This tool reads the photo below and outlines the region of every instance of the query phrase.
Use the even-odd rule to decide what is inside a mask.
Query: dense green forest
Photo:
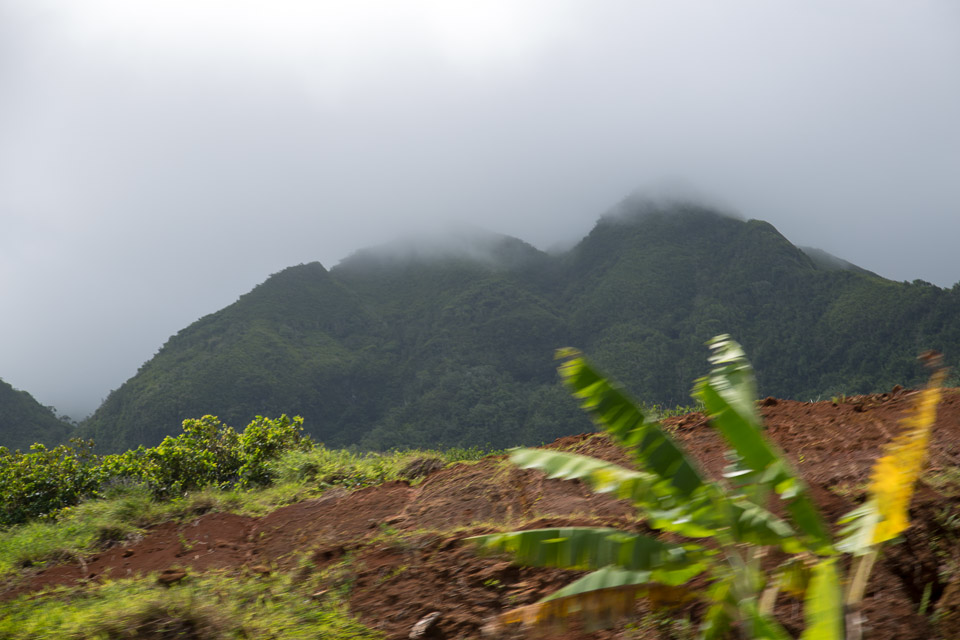
[[[571,249],[561,254],[546,254],[514,238],[482,233],[461,237],[445,248],[410,243],[360,251],[329,271],[318,263],[295,266],[276,274],[231,305],[192,324],[175,335],[80,427],[106,451],[156,444],[166,435],[178,432],[183,418],[211,413],[230,423],[243,423],[255,415],[303,415],[307,432],[328,445],[381,449],[398,446],[505,446],[536,443],[593,428],[557,383],[552,354],[557,347],[579,346],[645,404],[689,405],[689,383],[701,371],[707,338],[730,332],[752,354],[762,394],[807,400],[916,384],[923,374],[914,357],[925,348],[941,349],[956,364],[960,344],[960,286],[945,290],[923,282],[899,283],[798,249],[766,222],[739,220],[693,205],[659,206],[628,200]]]
[[[12,450],[26,450],[35,442],[55,443],[69,438],[73,430],[72,425],[58,418],[51,409],[43,406],[27,392],[15,389],[0,378],[0,446],[4,446]]]

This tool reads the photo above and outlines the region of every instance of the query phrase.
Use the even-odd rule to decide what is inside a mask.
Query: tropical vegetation
[[[834,541],[806,486],[782,452],[765,437],[757,409],[754,373],[740,346],[724,334],[711,341],[713,371],[697,380],[693,394],[728,445],[731,463],[722,480],[711,480],[661,425],[656,422],[574,350],[561,350],[561,377],[593,419],[633,456],[636,470],[569,452],[523,448],[513,451],[510,459],[520,467],[542,469],[552,478],[585,480],[593,489],[633,501],[648,527],[669,537],[657,537],[613,529],[581,528],[537,529],[479,536],[472,539],[487,550],[511,552],[521,563],[588,570],[588,574],[535,604],[502,614],[501,622],[539,626],[581,612],[589,622],[632,611],[634,597],[684,585],[702,574],[708,580],[696,597],[708,603],[698,637],[705,640],[721,638],[733,629],[746,639],[790,640],[791,636],[776,620],[773,609],[779,590],[803,598],[806,624],[802,640],[858,640],[863,636],[859,609],[871,570],[882,546],[907,528],[910,498],[921,471],[945,375],[937,355],[932,378],[903,422],[903,430],[876,464],[866,502],[844,518],[840,537]],[[842,581],[842,554],[853,555],[849,580]],[[779,554],[784,559],[772,568],[761,561]]]
[[[211,415],[185,421],[181,435],[166,438],[159,446],[106,455],[95,453],[92,442],[76,441],[50,449],[38,444],[27,452],[0,450],[0,584],[9,587],[20,576],[62,561],[79,562],[112,546],[138,540],[151,526],[170,521],[193,522],[202,512],[215,511],[261,516],[287,504],[318,497],[331,490],[343,492],[397,480],[416,482],[427,469],[437,469],[451,463],[477,460],[490,453],[476,449],[406,450],[381,454],[329,449],[304,437],[301,418],[256,418],[240,433]],[[311,567],[307,556],[294,572],[269,571],[249,575],[212,571],[197,573],[175,586],[159,583],[155,574],[92,581],[0,602],[0,640],[32,640],[36,638],[102,638],[107,639],[189,637],[204,640],[227,638],[273,638],[279,640],[312,637],[359,640],[384,637],[355,620],[345,605],[350,585],[349,557],[323,568]]]
[[[760,394],[804,400],[887,390],[894,385],[920,385],[912,359],[924,347],[954,354],[960,341],[960,286],[947,290],[920,281],[899,283],[802,252],[764,221],[743,221],[692,205],[662,206],[628,200],[569,251],[549,255],[513,238],[481,233],[454,238],[449,246],[395,245],[359,252],[328,271],[317,262],[289,268],[275,275],[231,305],[200,320],[176,334],[83,424],[78,435],[94,439],[102,452],[157,445],[187,417],[210,414],[236,425],[255,415],[301,414],[309,435],[329,446],[383,450],[398,447],[534,445],[593,428],[560,386],[548,361],[557,344],[579,344],[644,403],[671,407],[688,403],[687,386],[699,370],[705,341],[722,330],[731,333],[752,353]]]
[[[442,452],[409,450],[383,454],[328,449],[303,434],[303,418],[283,415],[275,419],[258,416],[239,433],[216,417],[208,416],[184,421],[178,437],[167,436],[157,447],[139,447],[120,454],[98,454],[92,441],[75,440],[51,449],[36,443],[25,453],[0,447],[0,527],[46,519],[55,521],[82,503],[119,494],[152,500],[174,501],[201,489],[240,491],[282,484],[293,495],[304,482],[318,490],[335,485],[357,488],[399,478],[404,464],[413,458],[432,457],[446,462],[475,459],[485,454],[481,449],[452,448]]]

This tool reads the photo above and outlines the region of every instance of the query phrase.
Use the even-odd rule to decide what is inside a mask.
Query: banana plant
[[[550,478],[583,480],[595,491],[632,501],[650,528],[673,534],[668,542],[656,537],[613,529],[576,527],[518,531],[472,537],[472,541],[489,552],[509,552],[522,564],[587,570],[591,572],[537,603],[501,614],[500,624],[554,625],[577,613],[589,622],[607,622],[630,611],[637,596],[662,597],[665,589],[675,591],[697,576],[706,576],[708,587],[698,596],[708,603],[700,629],[701,639],[721,638],[733,629],[750,639],[791,640],[790,634],[773,618],[773,604],[780,590],[804,598],[806,627],[801,640],[839,640],[859,637],[858,619],[846,615],[857,607],[878,546],[904,529],[905,513],[933,421],[944,373],[940,367],[908,418],[906,432],[877,464],[867,503],[847,517],[843,539],[835,545],[806,485],[780,450],[763,435],[763,425],[755,406],[755,375],[740,346],[724,334],[710,341],[712,371],[696,382],[692,396],[701,402],[710,422],[727,442],[732,463],[721,480],[711,480],[665,429],[573,349],[558,350],[560,377],[594,421],[631,455],[635,469],[568,452],[523,448],[511,451],[510,460],[521,467],[540,469]],[[844,605],[837,561],[843,551],[864,557]],[[779,549],[789,558],[772,572],[764,573],[759,562],[771,548]],[[779,501],[787,518],[778,517],[772,508]]]

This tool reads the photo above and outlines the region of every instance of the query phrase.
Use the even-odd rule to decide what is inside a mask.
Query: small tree
[[[709,603],[700,628],[700,638],[715,639],[736,628],[745,639],[790,640],[790,636],[773,616],[773,605],[779,590],[788,590],[804,597],[806,626],[802,640],[860,639],[859,604],[880,545],[905,530],[911,490],[920,472],[945,373],[936,358],[933,376],[904,421],[904,431],[876,464],[867,502],[842,520],[846,525],[838,542],[833,541],[807,487],[779,449],[764,437],[762,423],[756,410],[754,374],[740,346],[724,334],[711,341],[713,371],[696,382],[693,394],[729,446],[732,462],[721,481],[710,480],[664,429],[584,360],[577,350],[558,351],[561,378],[595,421],[632,454],[637,470],[576,454],[536,449],[515,449],[509,458],[520,467],[542,469],[551,478],[582,479],[597,491],[632,500],[651,528],[684,539],[680,543],[608,528],[554,528],[478,536],[471,539],[488,550],[510,552],[523,563],[593,571],[537,603],[500,615],[500,622],[538,625],[579,613],[593,621],[632,611],[634,598],[655,589],[680,586],[703,574],[709,583],[701,597]],[[856,556],[844,600],[838,566],[842,552]],[[771,547],[787,554],[787,560],[768,573],[759,562]],[[786,518],[777,517],[769,508],[772,501],[781,502]],[[709,547],[696,541],[706,537],[714,541]]]

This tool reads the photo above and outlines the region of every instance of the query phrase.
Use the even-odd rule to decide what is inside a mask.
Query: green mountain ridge
[[[64,441],[73,435],[74,429],[71,425],[59,419],[52,410],[42,405],[28,392],[16,389],[8,383],[0,379],[0,446],[13,450],[27,451],[32,444],[38,442],[52,444]]]
[[[400,243],[360,251],[328,271],[319,262],[291,267],[274,275],[233,304],[198,321],[176,334],[82,425],[82,431],[108,450],[155,444],[165,435],[178,432],[181,419],[213,413],[232,425],[244,425],[255,415],[302,414],[308,431],[327,445],[372,447],[533,444],[592,428],[557,382],[551,355],[557,347],[578,346],[644,403],[689,404],[689,382],[703,372],[704,342],[717,333],[729,332],[751,352],[762,394],[804,399],[835,393],[868,392],[916,382],[923,376],[914,356],[926,347],[942,350],[955,361],[960,343],[960,290],[887,281],[864,270],[828,268],[794,245],[766,222],[740,220],[691,204],[664,206],[628,200],[568,252],[550,256],[515,238],[488,233],[456,236],[451,243]]]

